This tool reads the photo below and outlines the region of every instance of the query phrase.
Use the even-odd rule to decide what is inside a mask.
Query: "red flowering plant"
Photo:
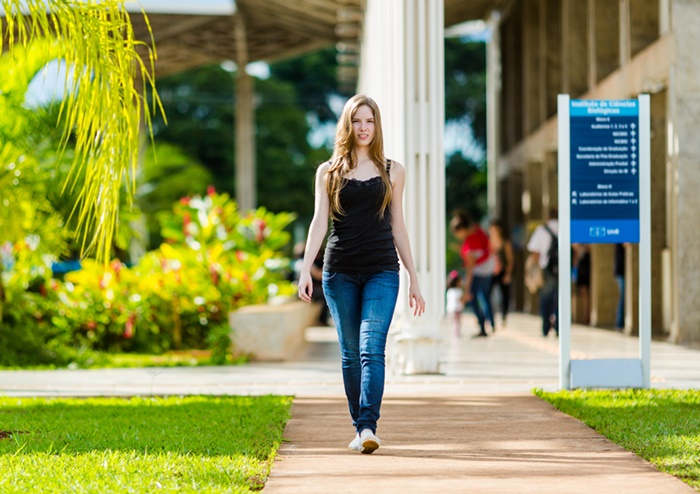
[[[0,274],[4,279],[3,287],[4,309],[0,317],[0,365],[9,366],[31,364],[38,365],[66,365],[72,362],[85,363],[91,358],[90,353],[80,339],[76,339],[71,324],[73,313],[71,309],[60,297],[61,284],[51,278],[51,266],[54,258],[47,251],[38,235],[31,235],[13,244],[6,242],[0,246],[0,263],[4,264]]]
[[[241,216],[234,201],[226,194],[218,194],[210,187],[207,195],[184,198],[175,204],[172,213],[160,215],[162,237],[166,240],[159,248],[145,256],[135,269],[138,273],[138,291],[144,294],[145,303],[151,306],[143,312],[150,315],[142,323],[162,335],[169,334],[167,344],[177,348],[183,347],[198,348],[204,345],[213,329],[228,328],[228,313],[244,305],[263,303],[272,295],[294,293],[291,284],[284,278],[290,262],[283,253],[290,240],[290,235],[285,229],[294,219],[295,215],[287,213],[273,214],[261,208]]]
[[[17,344],[17,352],[30,349],[59,347],[76,351],[59,357],[50,352],[42,361],[64,365],[70,362],[82,363],[77,352],[89,356],[90,350],[160,353],[172,349],[212,348],[221,355],[228,351],[228,313],[244,305],[263,303],[273,294],[290,295],[294,292],[285,275],[290,262],[283,253],[291,238],[285,229],[295,217],[287,213],[273,214],[262,208],[240,215],[234,200],[210,190],[205,197],[196,196],[179,201],[171,213],[161,216],[163,237],[167,240],[159,248],[146,254],[135,266],[129,268],[117,260],[106,265],[89,259],[82,260],[82,269],[65,275],[65,281],[51,279],[50,260],[29,241],[15,244],[12,259],[18,265],[5,272],[5,280],[11,279],[5,322],[14,320],[12,327],[30,328],[26,335],[42,334],[35,345]],[[18,354],[13,360],[30,362],[37,359],[29,355],[20,359]],[[34,328],[44,328],[39,334]]]
[[[142,297],[135,288],[139,275],[116,259],[108,265],[87,259],[82,261],[82,269],[65,275],[66,282],[60,295],[64,303],[71,310],[72,325],[77,337],[88,342],[93,349],[108,351],[138,350],[147,351],[158,351],[159,347],[153,340],[152,336],[146,333],[137,335],[136,329],[138,321],[144,318],[144,305]]]

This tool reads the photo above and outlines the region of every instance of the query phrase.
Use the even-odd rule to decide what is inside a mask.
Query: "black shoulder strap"
[[[554,233],[549,227],[547,224],[548,223],[543,223],[543,226],[548,233],[549,233],[552,238],[556,240],[558,237]]]

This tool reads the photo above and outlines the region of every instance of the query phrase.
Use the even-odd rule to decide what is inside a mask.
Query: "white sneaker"
[[[364,454],[370,454],[380,447],[381,442],[379,438],[369,429],[364,429],[360,434],[361,445],[360,452]]]
[[[361,451],[362,448],[360,434],[358,433],[353,440],[349,443],[348,448],[354,450]]]

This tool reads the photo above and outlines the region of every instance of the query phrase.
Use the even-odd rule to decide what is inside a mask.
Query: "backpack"
[[[548,251],[548,259],[547,264],[545,268],[546,271],[555,276],[558,276],[558,238],[549,227],[548,227],[546,223],[542,226],[544,226],[545,230],[549,233],[552,238]]]

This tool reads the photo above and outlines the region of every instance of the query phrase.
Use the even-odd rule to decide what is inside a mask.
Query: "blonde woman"
[[[306,302],[311,302],[313,287],[310,271],[312,263],[326,235],[330,216],[332,227],[325,250],[322,286],[337,330],[341,353],[344,387],[356,435],[349,447],[366,454],[374,452],[381,443],[376,433],[385,381],[385,345],[399,290],[399,257],[409,276],[408,301],[415,316],[423,315],[425,304],[419,288],[404,220],[402,201],[406,171],[401,163],[385,158],[380,113],[376,102],[365,95],[356,95],[347,102],[337,123],[334,150],[331,159],[318,168],[315,181],[315,210],[309,231],[298,285],[299,297]]]

